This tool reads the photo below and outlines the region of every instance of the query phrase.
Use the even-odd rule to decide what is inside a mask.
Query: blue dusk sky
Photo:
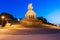
[[[42,16],[48,20],[46,21],[56,24],[60,24],[60,0],[0,0],[0,13],[5,12],[7,12],[11,14],[16,18],[24,18],[27,11],[27,7],[29,3],[32,3],[34,8],[33,10],[35,11],[37,15],[36,14],[37,17]]]

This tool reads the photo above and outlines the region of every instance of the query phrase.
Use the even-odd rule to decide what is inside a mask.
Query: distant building
[[[42,22],[36,18],[36,14],[33,10],[33,8],[32,4],[29,4],[28,6],[28,10],[25,15],[25,18],[21,20],[20,19],[20,24],[27,26],[31,26],[29,27],[34,26],[40,26],[40,25]]]
[[[29,4],[28,6],[28,10],[25,15],[25,18],[30,19],[35,19],[36,17],[36,13],[32,10],[33,8],[32,4]]]

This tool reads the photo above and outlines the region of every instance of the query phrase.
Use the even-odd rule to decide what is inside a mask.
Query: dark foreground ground
[[[10,35],[28,35],[41,34],[55,34],[60,33],[60,29],[44,29],[36,28],[32,28],[28,29],[30,28],[26,28],[24,29],[0,29],[0,36],[1,34]]]
[[[0,40],[60,40],[60,34],[36,34],[34,35],[0,35]]]
[[[56,29],[0,29],[0,40],[60,40],[60,30]]]
[[[32,30],[17,30],[12,34],[16,35],[14,34],[19,35],[21,34],[22,35],[29,35],[40,34],[55,34],[60,33],[60,30],[56,29],[34,29]],[[15,29],[14,28],[14,30],[15,30]]]

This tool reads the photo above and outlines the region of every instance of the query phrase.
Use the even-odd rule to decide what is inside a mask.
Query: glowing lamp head
[[[6,17],[3,16],[0,18],[4,19]]]

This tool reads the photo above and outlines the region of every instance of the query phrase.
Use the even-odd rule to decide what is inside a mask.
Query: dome
[[[31,15],[37,16],[36,15],[36,13],[34,11],[30,10],[26,13],[25,17]]]

